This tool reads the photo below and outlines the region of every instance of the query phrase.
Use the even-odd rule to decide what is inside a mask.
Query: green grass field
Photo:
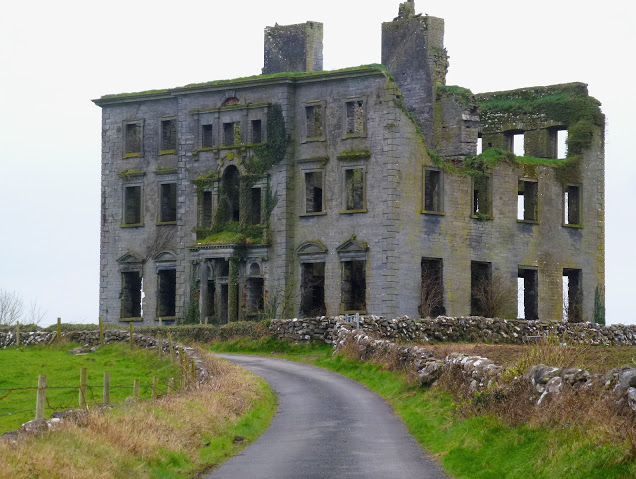
[[[47,375],[47,407],[45,412],[46,418],[54,411],[77,407],[80,368],[86,367],[88,371],[88,397],[89,405],[102,402],[103,371],[110,371],[111,383],[111,402],[119,402],[132,395],[134,379],[139,379],[141,384],[140,393],[141,398],[150,396],[153,376],[159,377],[159,392],[165,392],[169,377],[178,377],[178,366],[166,359],[160,360],[157,352],[143,349],[130,350],[127,345],[119,344],[107,345],[95,352],[84,355],[71,355],[66,351],[78,345],[67,344],[50,347],[26,347],[19,349],[12,347],[0,351],[0,433],[19,428],[25,422],[34,418],[36,397],[36,391],[31,389],[23,390],[12,388],[37,387],[38,375],[43,374]],[[17,411],[26,411],[15,414],[10,414]]]
[[[346,359],[340,355],[333,355],[331,348],[324,345],[293,345],[285,341],[270,340],[258,341],[240,340],[213,344],[211,350],[221,352],[235,352],[277,355],[282,358],[306,362],[334,371],[362,383],[386,399],[405,423],[407,428],[425,450],[434,455],[455,479],[615,479],[636,477],[636,461],[629,456],[628,444],[613,444],[573,424],[567,427],[551,427],[524,425],[511,425],[499,418],[491,415],[462,416],[449,394],[434,388],[421,388],[409,382],[404,374],[388,371],[380,365]]]

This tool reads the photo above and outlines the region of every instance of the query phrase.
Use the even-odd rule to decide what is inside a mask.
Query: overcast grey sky
[[[40,1],[8,2],[0,16],[0,289],[16,290],[27,302],[36,299],[47,312],[46,324],[60,316],[68,322],[96,322],[98,311],[101,110],[89,101],[104,94],[172,87],[190,83],[259,74],[263,61],[263,28],[269,25],[298,23],[310,20],[324,22],[324,68],[331,69],[380,62],[380,24],[397,16],[399,0],[327,0],[308,2],[281,0],[208,1],[184,0],[179,2],[118,0],[105,1]],[[634,246],[636,195],[636,167],[633,126],[627,116],[636,110],[633,82],[633,50],[636,45],[636,6],[628,1],[535,0],[531,2],[418,0],[415,11],[444,18],[450,66],[447,82],[481,92],[576,81],[588,82],[590,94],[600,100],[607,118],[606,155],[606,298],[608,323],[636,323],[633,305],[636,264]]]

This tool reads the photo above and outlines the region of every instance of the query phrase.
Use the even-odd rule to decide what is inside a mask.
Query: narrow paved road
[[[258,440],[208,475],[206,479],[316,479],[320,478],[409,479],[446,479],[439,466],[427,457],[384,400],[358,383],[331,372],[313,366],[263,357],[236,355],[220,355],[225,358],[263,377],[278,394],[279,408],[270,426]]]

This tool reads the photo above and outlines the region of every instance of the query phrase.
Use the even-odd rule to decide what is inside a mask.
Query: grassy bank
[[[341,355],[331,355],[331,349],[322,345],[291,345],[285,342],[236,341],[228,343],[217,343],[211,348],[218,351],[275,354],[294,360],[301,360],[339,373],[365,385],[385,398],[402,418],[410,432],[424,448],[436,457],[454,478],[461,479],[520,479],[524,478],[541,479],[612,479],[636,477],[636,467],[628,442],[611,442],[606,434],[598,433],[581,424],[562,422],[552,426],[533,422],[513,424],[492,414],[467,414],[466,409],[449,393],[436,388],[421,388],[411,383],[405,374],[389,371],[382,365],[350,360]]]
[[[80,426],[66,421],[57,431],[35,438],[22,439],[15,445],[0,442],[0,478],[55,478],[66,479],[81,477],[100,479],[129,477],[166,479],[190,477],[221,462],[255,439],[267,427],[275,411],[275,396],[267,384],[250,373],[206,354],[204,359],[214,378],[209,384],[178,395],[152,400],[125,403],[107,412],[90,412]]]
[[[134,378],[141,380],[140,397],[150,397],[153,375],[159,378],[159,391],[166,392],[168,377],[178,377],[178,366],[166,359],[160,360],[156,351],[141,349],[130,350],[129,346],[122,344],[112,344],[104,346],[94,353],[83,355],[71,355],[66,351],[78,345],[65,344],[48,347],[42,346],[31,346],[20,349],[12,347],[0,351],[0,399],[0,433],[19,428],[21,424],[34,418],[36,392],[31,389],[19,389],[37,387],[39,374],[47,374],[47,406],[45,412],[46,418],[54,411],[78,407],[79,370],[85,366],[88,371],[88,387],[87,398],[89,403],[102,402],[103,372],[109,370],[111,378],[111,402],[119,402],[132,395]],[[16,411],[27,411],[22,413],[5,415]]]

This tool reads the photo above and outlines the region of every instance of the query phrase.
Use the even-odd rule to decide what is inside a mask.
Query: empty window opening
[[[264,280],[261,278],[249,278],[246,283],[246,312],[249,314],[256,314],[264,312]]]
[[[518,185],[518,209],[517,220],[537,221],[538,217],[538,183],[535,181],[531,181],[519,180]]]
[[[483,141],[481,137],[478,137],[477,142],[477,154],[479,154],[483,152]]]
[[[563,269],[563,320],[566,322],[582,322],[582,289],[581,285],[582,273],[581,269]]]
[[[259,267],[258,263],[252,263],[250,266],[249,271],[249,275],[253,277],[256,276],[260,276],[261,274],[260,265]]]
[[[345,172],[345,197],[346,195],[345,206],[345,210],[360,210],[364,209],[364,173],[362,168],[346,169]]]
[[[488,262],[477,262],[473,261],[471,264],[471,315],[480,316],[484,316],[490,293],[490,286],[492,275],[492,264]]]
[[[241,144],[241,133],[240,122],[235,122],[231,123],[223,123],[224,135],[224,145],[227,146],[237,145]]]
[[[213,201],[212,191],[203,191],[201,197],[202,204],[201,207],[201,226],[204,228],[210,228],[212,223],[213,210],[212,199]]]
[[[206,310],[207,318],[215,318],[215,301],[216,285],[214,280],[208,278],[207,283],[207,293],[205,298],[202,299],[206,302]],[[202,318],[205,320],[206,318]]]
[[[222,202],[222,207],[225,208],[225,215],[228,221],[239,221],[240,213],[240,179],[238,170],[235,166],[231,165],[225,169],[223,176],[219,201]]]
[[[424,317],[435,317],[445,314],[445,310],[443,302],[443,266],[442,259],[434,258],[423,258],[421,262],[421,289],[420,314]]]
[[[142,140],[141,135],[142,129],[140,123],[127,123],[125,129],[125,153],[130,154],[141,153],[141,148]]]
[[[141,224],[141,186],[127,186],[124,190],[124,224],[129,225],[136,225]]]
[[[253,120],[251,121],[252,141],[254,144],[263,142],[262,141],[262,130],[261,126],[262,124],[260,119],[258,120]]]
[[[317,213],[323,211],[323,177],[322,172],[306,172],[304,176],[305,178],[305,213]]]
[[[525,154],[524,140],[525,140],[523,133],[520,133],[512,135],[512,140],[511,151],[517,156],[524,156]]]
[[[325,296],[325,262],[316,262],[314,263],[301,263],[301,276],[300,309],[300,314],[305,317],[312,317],[321,316],[326,314]]]
[[[142,279],[140,273],[136,271],[134,272],[121,272],[121,309],[120,318],[139,318],[142,314]]]
[[[519,268],[518,273],[518,318],[530,320],[534,320],[538,319],[538,270],[531,268]]]
[[[158,271],[157,315],[160,317],[171,317],[175,316],[176,296],[176,269],[167,269]]]
[[[251,188],[250,219],[251,224],[256,225],[261,224],[261,202],[262,190],[259,186],[258,188]]]
[[[221,259],[222,260],[218,260],[217,265],[217,269],[215,270],[218,270],[219,277],[222,277],[227,278],[229,275],[229,261]]]
[[[161,199],[160,197],[160,222],[176,222],[177,218],[177,204],[176,183],[160,184]]]
[[[210,148],[214,146],[213,141],[213,124],[206,124],[202,126],[202,148]]]
[[[425,169],[424,188],[424,207],[425,211],[436,212],[440,212],[443,210],[442,205],[442,172],[438,170]]]
[[[221,284],[221,289],[219,311],[218,316],[220,324],[226,324],[228,321],[228,310],[229,294],[228,283],[224,284]]]
[[[568,225],[581,225],[580,204],[580,190],[578,186],[570,185],[564,189],[564,222]]]
[[[474,216],[481,216],[488,217],[491,215],[490,186],[490,178],[486,176],[478,176],[473,178],[473,205],[472,212]]]
[[[566,158],[567,154],[567,148],[568,130],[559,130],[557,133],[557,158],[561,159]]]
[[[322,130],[322,105],[315,105],[311,106],[307,106],[305,111],[306,115],[306,138],[321,138],[323,133]]]
[[[342,262],[342,284],[341,288],[342,300],[342,307],[343,311],[362,311],[366,309],[366,261],[359,260],[357,261],[348,261]]]
[[[161,120],[161,151],[172,150],[176,150],[177,138],[177,123],[175,119],[168,120]]]
[[[359,135],[364,134],[364,104],[362,100],[358,100],[354,101],[346,102],[346,134],[351,135]]]

